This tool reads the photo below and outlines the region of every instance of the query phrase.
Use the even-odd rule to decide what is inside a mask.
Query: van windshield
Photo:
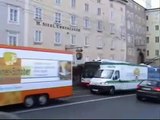
[[[98,70],[95,75],[94,77],[97,78],[102,78],[111,79],[111,78],[113,74],[114,70]]]

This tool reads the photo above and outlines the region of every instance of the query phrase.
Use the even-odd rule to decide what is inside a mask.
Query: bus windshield
[[[94,77],[97,78],[102,78],[111,79],[111,78],[113,74],[114,70],[98,70],[95,75]]]
[[[86,69],[83,71],[83,75],[81,75],[85,78],[90,78],[94,77],[95,73],[96,73],[97,69]]]
[[[87,62],[86,64],[85,62],[84,69],[82,75],[83,78],[93,78],[95,74],[99,68],[100,67],[100,63],[98,62]]]

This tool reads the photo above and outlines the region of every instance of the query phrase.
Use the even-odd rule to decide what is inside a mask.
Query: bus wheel
[[[35,104],[35,98],[32,96],[28,96],[30,97],[26,97],[24,101],[24,106],[28,108],[30,108],[34,106]]]
[[[115,88],[114,87],[110,87],[109,92],[110,95],[114,95],[115,93]]]
[[[39,105],[46,105],[48,102],[48,95],[41,95],[38,97],[38,101]]]

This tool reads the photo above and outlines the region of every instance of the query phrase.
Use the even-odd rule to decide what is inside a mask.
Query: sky
[[[152,8],[156,8],[160,7],[160,0],[151,0]],[[133,0],[135,1],[143,6],[144,6],[144,3],[142,1],[144,0]]]
[[[152,4],[152,7],[155,8],[160,7],[160,0],[151,0]]]

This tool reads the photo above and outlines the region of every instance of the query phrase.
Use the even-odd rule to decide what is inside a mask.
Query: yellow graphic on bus
[[[20,83],[22,75],[23,76],[30,76],[31,72],[31,68],[29,67],[25,67],[21,66],[21,60],[19,57],[18,59],[16,53],[10,52],[6,52],[3,54],[3,58],[0,58],[0,84],[11,84]]]
[[[6,65],[12,65],[17,62],[17,55],[15,53],[11,52],[8,52],[4,53],[3,57],[4,55],[4,60]]]
[[[137,76],[139,76],[140,75],[140,71],[137,67],[134,71],[134,75]]]

